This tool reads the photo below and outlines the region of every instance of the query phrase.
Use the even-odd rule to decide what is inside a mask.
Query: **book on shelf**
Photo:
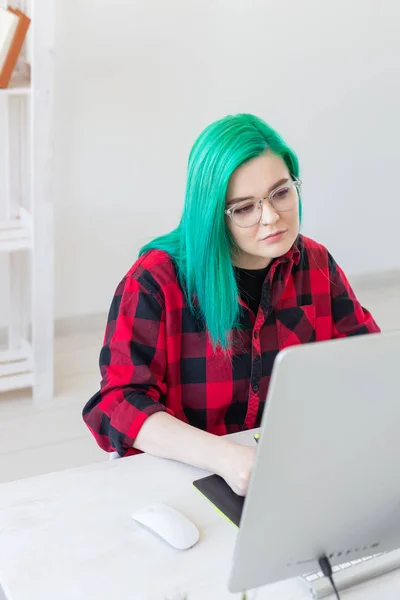
[[[21,52],[31,21],[29,17],[19,10],[10,7],[6,8],[0,8],[0,88],[7,88]]]

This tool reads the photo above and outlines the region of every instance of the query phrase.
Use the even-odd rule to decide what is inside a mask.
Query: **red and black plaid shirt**
[[[257,316],[239,299],[244,308],[240,329],[234,332],[232,349],[227,356],[221,351],[214,352],[203,322],[192,315],[188,307],[171,258],[164,252],[152,251],[138,260],[118,286],[111,306],[103,347],[100,354],[101,388],[89,401],[83,411],[84,420],[100,446],[107,451],[117,450],[120,455],[133,454],[133,442],[146,418],[157,411],[165,410],[178,419],[217,435],[221,435],[260,426],[273,364],[278,352],[287,346],[380,331],[372,317],[358,302],[343,272],[325,248],[301,234],[290,251],[272,263],[263,285],[260,305]]]

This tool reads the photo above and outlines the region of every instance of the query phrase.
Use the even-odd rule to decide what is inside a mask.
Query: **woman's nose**
[[[271,204],[268,199],[263,201],[262,208],[261,224],[265,225],[272,225],[276,223],[279,219],[279,215]]]

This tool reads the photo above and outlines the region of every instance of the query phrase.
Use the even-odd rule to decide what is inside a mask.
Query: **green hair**
[[[186,192],[183,213],[178,227],[171,232],[155,239],[140,249],[140,255],[154,249],[166,251],[176,263],[180,283],[185,291],[189,306],[193,314],[200,315],[204,321],[214,348],[219,346],[226,351],[230,348],[231,330],[239,326],[240,308],[238,301],[238,290],[231,258],[231,253],[234,246],[224,215],[227,189],[231,175],[239,166],[269,150],[283,159],[291,175],[297,178],[299,174],[299,166],[296,154],[288,147],[279,134],[261,119],[249,114],[239,114],[226,117],[211,124],[202,132],[194,144],[189,157]],[[301,201],[299,197],[299,213],[301,218]]]

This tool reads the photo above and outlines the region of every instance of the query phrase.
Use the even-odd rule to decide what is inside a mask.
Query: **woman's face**
[[[273,259],[283,255],[290,249],[299,233],[299,226],[298,193],[295,187],[291,186],[277,193],[276,209],[267,198],[262,201],[261,221],[249,227],[244,228],[237,225],[232,218],[226,216],[228,227],[239,250],[232,258],[234,265],[240,267],[248,269],[260,269],[266,267]],[[284,184],[293,182],[284,160],[271,152],[267,152],[245,163],[236,169],[230,179],[227,193],[226,208],[232,208],[243,199],[255,200],[266,197],[274,190]],[[256,204],[253,210],[249,204],[244,204],[243,208],[236,218],[240,223],[249,211],[258,209]]]

